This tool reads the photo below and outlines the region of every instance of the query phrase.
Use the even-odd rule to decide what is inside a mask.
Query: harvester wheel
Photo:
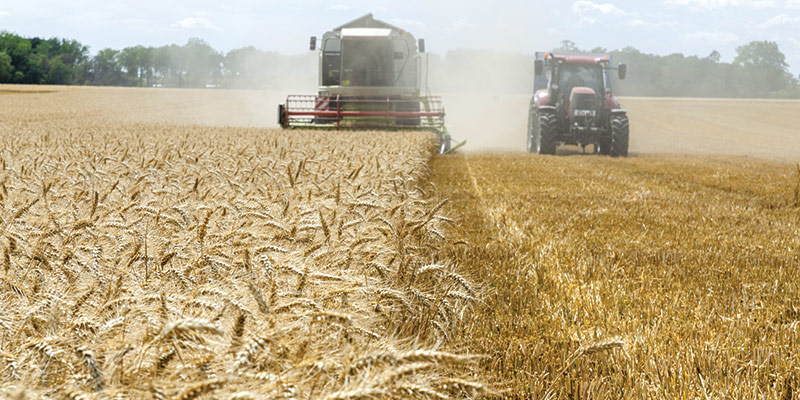
[[[557,144],[558,123],[556,114],[549,111],[539,112],[538,121],[538,134],[537,149],[539,154],[543,154],[554,155],[556,150]]]
[[[285,110],[285,106],[283,104],[279,104],[278,109],[278,122],[281,127],[285,129],[288,128],[288,124]]]
[[[629,144],[629,122],[627,116],[620,116],[611,118],[612,141],[611,139],[610,154],[613,157],[627,157]]]

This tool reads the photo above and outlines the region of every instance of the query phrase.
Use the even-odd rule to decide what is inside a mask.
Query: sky
[[[616,50],[630,45],[644,52],[664,55],[674,53],[705,56],[716,50],[721,53],[723,61],[732,61],[736,54],[736,47],[754,40],[777,41],[795,75],[800,74],[800,0],[599,0],[482,0],[439,1],[429,0],[384,1],[348,0],[317,1],[228,0],[224,1],[144,0],[131,1],[93,0],[54,1],[50,0],[0,0],[0,29],[24,36],[57,37],[75,39],[89,46],[93,54],[106,47],[118,49],[135,45],[156,46],[185,43],[191,37],[200,37],[222,52],[249,45],[290,55],[307,52],[309,38],[370,12],[377,18],[397,25],[426,40],[428,51],[441,54],[460,48],[496,49],[528,53],[556,48],[562,40],[572,40],[581,48],[601,47]]]

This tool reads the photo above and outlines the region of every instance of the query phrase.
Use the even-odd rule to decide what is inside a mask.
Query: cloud
[[[628,15],[629,14],[611,3],[597,3],[587,0],[579,0],[572,4],[571,8],[574,13],[580,15],[595,14],[599,13],[603,15],[622,16]]]
[[[695,41],[699,41],[711,44],[728,44],[733,43],[739,41],[739,37],[733,33],[725,32],[696,32],[694,33],[690,33],[683,36],[684,39]]]
[[[10,15],[10,13],[6,11],[0,11],[0,17],[9,17]]]
[[[648,26],[651,24],[646,21],[640,18],[634,18],[627,21],[625,23],[626,25],[632,27],[637,27]]]
[[[199,29],[205,29],[222,32],[222,29],[218,27],[209,20],[203,17],[187,17],[171,25],[172,28],[182,29],[186,30]]]
[[[661,26],[664,22],[654,23],[649,22],[641,17],[639,13],[626,11],[611,3],[598,3],[587,0],[580,0],[574,2],[571,6],[572,12],[581,17],[574,26],[581,27],[597,24],[601,20],[597,17],[603,16],[615,18],[614,24],[635,28]]]
[[[800,0],[787,0],[786,3],[786,8],[793,9],[800,9]]]
[[[780,26],[787,25],[800,26],[800,17],[793,17],[786,14],[780,14],[758,25],[761,29],[769,29],[774,28]]]
[[[467,30],[473,29],[475,25],[467,18],[460,18],[452,23],[447,29],[448,32],[452,33]]]
[[[669,6],[685,6],[695,10],[712,10],[730,8],[770,8],[778,6],[774,0],[666,0],[665,4]],[[787,0],[790,2],[796,2],[799,0]]]

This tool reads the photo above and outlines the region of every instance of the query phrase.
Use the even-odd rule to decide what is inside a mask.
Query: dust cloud
[[[524,151],[526,144],[526,133],[529,102],[532,95],[533,85],[533,56],[494,50],[457,50],[446,54],[442,59],[432,55],[436,59],[430,66],[430,83],[432,94],[442,96],[446,114],[446,124],[450,133],[454,139],[468,141],[463,151]]]

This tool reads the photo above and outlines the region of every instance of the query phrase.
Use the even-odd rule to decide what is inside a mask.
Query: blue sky
[[[440,53],[459,48],[492,48],[531,53],[536,50],[549,49],[568,38],[584,48],[599,46],[614,49],[630,45],[646,52],[664,54],[677,52],[704,56],[717,49],[728,62],[735,56],[735,47],[753,40],[775,40],[787,57],[794,75],[800,73],[800,0],[665,0],[645,1],[623,0],[558,0],[434,1],[430,0],[382,1],[349,0],[257,1],[253,0],[201,1],[144,0],[120,2],[105,0],[43,1],[0,0],[0,28],[26,36],[61,37],[76,39],[90,46],[93,54],[105,47],[121,48],[138,44],[156,46],[174,43],[183,44],[190,37],[200,37],[221,51],[251,45],[288,54],[301,53],[307,49],[308,38],[369,12],[376,17],[398,25],[427,40],[428,51]]]

